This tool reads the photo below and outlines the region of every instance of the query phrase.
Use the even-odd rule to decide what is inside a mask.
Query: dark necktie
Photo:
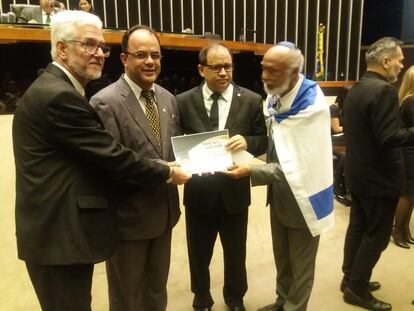
[[[159,118],[155,103],[154,95],[152,90],[142,90],[141,94],[145,99],[146,101],[145,112],[150,125],[154,132],[157,140],[160,146],[161,146],[161,135]]]
[[[269,115],[272,116],[280,113],[281,104],[280,97],[279,95],[273,95],[270,99],[268,105],[268,107]]]
[[[218,99],[219,99],[221,95],[218,93],[213,93],[210,97],[214,100],[213,101],[210,111],[210,123],[213,129],[213,130],[217,130],[219,126],[219,118]]]
[[[278,95],[274,95],[275,99],[275,107],[276,111],[279,115],[280,112],[281,106],[280,96]]]
[[[48,24],[50,24],[51,20],[51,14],[50,13],[46,13],[46,19],[45,23]]]

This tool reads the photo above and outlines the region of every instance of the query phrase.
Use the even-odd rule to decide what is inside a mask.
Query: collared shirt
[[[280,106],[277,110],[277,114],[282,113],[289,111],[303,81],[304,77],[302,74],[299,74],[299,78],[294,87],[286,94],[282,97],[279,97],[279,100]],[[267,118],[266,119],[267,133],[273,135],[273,131],[272,126],[273,122],[275,122],[274,116],[270,114],[268,109],[266,109],[265,113],[264,113]],[[270,99],[274,96],[278,96],[279,95],[274,95],[268,94],[267,96],[266,103],[268,103]]]
[[[286,94],[282,97],[280,99],[281,107],[280,105],[279,113],[281,113],[289,111],[295,99],[300,87],[302,84],[304,77],[302,74],[299,74],[299,78],[292,90],[291,90]]]
[[[227,89],[223,92],[218,100],[219,122],[218,130],[221,130],[225,128],[225,126],[229,112],[233,94],[233,86],[234,85],[230,84]],[[213,100],[211,96],[214,92],[208,88],[207,84],[204,82],[202,89],[204,103],[208,116],[210,116],[210,112],[212,104],[213,104]]]
[[[141,107],[144,112],[146,111],[146,102],[145,98],[141,97],[142,88],[139,86],[128,77],[126,73],[123,76],[126,82],[129,86],[137,99]],[[154,84],[153,84],[150,90],[153,90],[154,92],[154,96],[156,103],[157,101],[155,93],[155,89]],[[158,111],[158,108],[156,104],[155,106]]]
[[[62,70],[68,77],[74,86],[77,92],[78,91],[83,98],[85,95],[85,91],[83,87],[80,83],[66,68],[55,61],[53,61],[52,64],[56,66]]]
[[[41,10],[42,14],[42,23],[45,24],[46,24],[47,16],[48,13],[43,10]],[[50,21],[52,21],[54,13],[52,10],[49,14],[50,16]]]

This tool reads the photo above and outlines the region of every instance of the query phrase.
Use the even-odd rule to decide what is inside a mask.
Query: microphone
[[[245,27],[241,28],[240,32],[239,41],[246,42],[246,37],[245,32],[246,34],[249,33],[256,33],[256,30],[254,29],[243,28]]]

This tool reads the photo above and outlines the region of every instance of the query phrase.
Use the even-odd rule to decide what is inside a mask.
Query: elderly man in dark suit
[[[53,61],[28,89],[21,99],[13,119],[13,138],[16,169],[16,230],[18,255],[25,263],[42,309],[47,311],[58,310],[90,310],[92,277],[94,264],[105,260],[114,252],[117,236],[115,213],[109,203],[109,195],[113,188],[113,181],[123,182],[126,186],[140,189],[149,185],[163,189],[168,178],[175,184],[184,183],[189,177],[179,168],[171,168],[154,160],[143,159],[140,155],[121,145],[106,131],[100,118],[84,98],[84,87],[88,81],[100,77],[107,49],[104,44],[101,21],[94,15],[78,11],[65,11],[56,15],[51,27],[51,52]]]
[[[223,290],[224,300],[231,310],[244,310],[243,298],[247,290],[247,283],[245,262],[246,256],[246,242],[248,215],[248,207],[250,203],[250,183],[248,178],[235,180],[221,174],[205,176],[194,176],[191,183],[184,188],[184,203],[186,210],[187,239],[191,278],[191,288],[194,294],[193,306],[195,310],[209,310],[214,303],[210,293],[210,284],[209,265],[212,257],[214,245],[218,233],[222,242],[224,257],[224,285]],[[177,96],[183,132],[189,134],[227,128],[231,137],[227,145],[230,150],[244,149],[257,156],[265,152],[267,145],[266,130],[262,107],[262,100],[259,95],[232,83],[233,64],[231,51],[221,43],[211,43],[200,51],[198,69],[205,82],[201,85]]]
[[[347,148],[345,166],[345,176],[352,195],[350,218],[345,240],[344,253],[344,259],[342,268],[344,275],[341,285],[345,302],[363,307],[369,310],[391,310],[391,305],[375,298],[370,292],[380,287],[379,282],[370,282],[372,271],[389,242],[395,212],[403,180],[402,154],[399,146],[414,144],[414,128],[401,128],[398,109],[398,96],[395,88],[391,83],[396,82],[403,65],[402,43],[394,38],[385,37],[377,41],[370,46],[365,55],[367,66],[367,70],[361,79],[352,88],[345,99],[344,108],[344,129]]]
[[[39,0],[39,6],[34,6],[23,8],[19,16],[17,16],[17,21],[20,23],[31,23],[46,24],[50,24],[53,16],[55,14],[59,11],[55,6],[55,0]]]
[[[167,300],[166,286],[170,263],[171,239],[172,229],[178,221],[180,214],[177,187],[167,183],[159,190],[150,184],[138,190],[119,187],[113,203],[117,211],[121,240],[114,255],[107,262],[107,272],[109,291],[110,311],[150,310],[155,311],[166,310]],[[134,26],[127,31],[123,37],[121,58],[126,72],[121,78],[92,97],[90,102],[101,117],[106,128],[115,138],[119,142],[137,152],[141,157],[163,161],[173,161],[171,137],[180,134],[177,103],[174,96],[165,89],[154,83],[160,73],[161,65],[161,51],[158,38],[153,29],[143,26]],[[150,105],[154,103],[156,124],[152,123]],[[150,93],[151,101],[146,100]]]

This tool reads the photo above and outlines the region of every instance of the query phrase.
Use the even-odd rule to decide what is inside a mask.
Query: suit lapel
[[[193,100],[195,107],[196,110],[207,132],[208,131],[212,131],[213,129],[210,122],[209,117],[206,110],[202,91],[202,85],[201,85],[194,91],[193,96]]]
[[[240,89],[237,85],[233,84],[233,93],[232,100],[227,118],[225,126],[226,129],[229,129],[233,127],[233,125],[237,118],[241,103],[240,100],[242,93]]]
[[[123,78],[118,79],[118,84],[121,96],[125,97],[125,101],[123,103],[137,124],[141,129],[153,146],[156,151],[162,156],[162,152],[160,147],[156,139],[155,134],[149,123],[144,111],[143,111],[137,98]]]
[[[51,63],[46,67],[46,71],[61,79],[66,81],[68,83],[74,88],[74,85],[66,74],[65,72],[55,65]]]
[[[167,100],[164,92],[155,84],[155,96],[156,98],[159,117],[160,122],[161,134],[162,147],[163,159],[167,158],[171,148],[171,143],[168,122],[170,117],[168,114],[168,110],[166,106]]]
[[[43,24],[43,20],[42,11],[40,7],[38,8],[36,8],[35,15],[34,13],[33,19],[37,20],[38,23]]]
[[[46,68],[46,72],[53,75],[69,84],[73,89],[74,92],[80,96],[78,97],[83,99],[84,106],[90,111],[99,122],[103,126],[101,119],[94,108],[90,105],[86,98],[81,96],[77,90],[75,88],[72,82],[64,71],[52,63],[50,63]]]

